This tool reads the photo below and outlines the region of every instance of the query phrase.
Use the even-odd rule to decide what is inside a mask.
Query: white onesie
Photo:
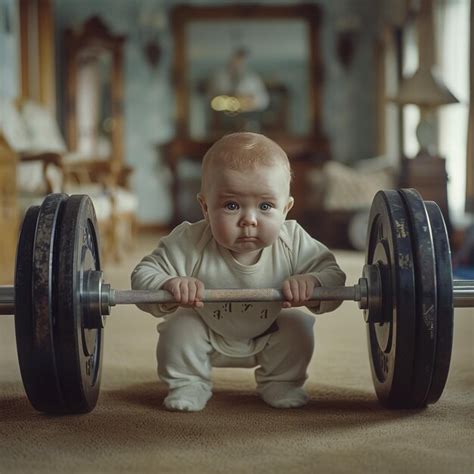
[[[256,367],[255,374],[258,392],[265,402],[274,407],[285,408],[303,406],[309,398],[302,388],[307,376],[307,368],[314,350],[313,317],[297,308],[282,309],[281,303],[252,302],[248,303],[227,302],[223,303],[205,303],[203,308],[180,308],[176,305],[140,305],[140,308],[158,317],[165,316],[158,326],[159,336],[157,348],[158,374],[170,390],[163,403],[169,410],[196,411],[203,409],[212,394],[211,372],[213,366]],[[140,262],[132,273],[132,288],[158,290],[170,278],[181,276],[194,277],[202,281],[206,289],[219,288],[281,288],[283,281],[292,275],[309,273],[315,276],[323,286],[344,285],[345,275],[339,268],[332,254],[325,246],[313,239],[294,221],[285,221],[275,243],[263,249],[257,262],[252,265],[244,265],[235,260],[230,252],[215,242],[207,222],[203,220],[193,224],[186,222],[175,228],[168,236],[161,239],[157,248]],[[324,301],[316,308],[310,308],[313,312],[321,313],[335,309],[339,303]]]
[[[206,289],[221,288],[275,288],[280,289],[284,280],[293,275],[310,273],[315,276],[323,286],[337,286],[345,284],[345,275],[338,266],[332,253],[322,244],[314,239],[294,220],[285,221],[278,238],[274,244],[263,249],[258,261],[252,265],[244,265],[238,262],[227,249],[223,248],[213,239],[209,224],[204,220],[194,223],[184,222],[178,226],[167,236],[161,239],[157,248],[149,255],[144,257],[132,273],[132,289],[159,290],[167,280],[180,276],[194,277],[202,281]],[[198,313],[209,329],[209,338],[214,349],[223,354],[234,357],[245,357],[258,353],[264,347],[276,326],[275,322],[282,309],[281,303],[265,302],[240,303],[229,302],[225,303],[206,303],[203,308],[193,309]],[[157,317],[170,316],[177,309],[177,305],[150,305],[139,305],[139,307]],[[309,309],[318,314],[334,310],[341,303],[332,301],[322,301],[318,307]]]

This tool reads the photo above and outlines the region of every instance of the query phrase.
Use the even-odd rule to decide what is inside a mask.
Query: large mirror
[[[78,152],[82,156],[97,160],[109,160],[121,165],[123,161],[123,115],[122,110],[123,88],[122,58],[124,37],[120,35],[113,35],[99,17],[92,17],[79,28],[65,31],[66,83],[67,94],[66,109],[67,136],[70,149]]]
[[[292,6],[265,6],[249,5],[210,7],[179,6],[174,9],[172,14],[175,39],[175,80],[177,84],[177,109],[178,133],[194,140],[210,139],[232,131],[241,130],[255,131],[273,135],[304,137],[320,135],[320,101],[321,67],[317,31],[321,14],[318,5],[301,4]]]

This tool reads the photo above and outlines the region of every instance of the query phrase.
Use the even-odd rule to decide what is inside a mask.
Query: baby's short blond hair
[[[202,163],[202,175],[201,190],[205,190],[207,186],[207,182],[208,170],[213,166],[219,165],[234,170],[240,171],[255,168],[259,166],[267,166],[278,165],[283,167],[288,173],[289,181],[291,181],[292,174],[289,160],[287,154],[276,142],[261,134],[250,132],[238,132],[223,136],[211,146],[204,156]]]

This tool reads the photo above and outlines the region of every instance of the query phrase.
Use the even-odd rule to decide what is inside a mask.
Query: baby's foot
[[[307,404],[309,398],[305,391],[301,387],[292,385],[293,384],[278,382],[273,382],[265,385],[261,391],[261,397],[266,403],[275,408],[294,408],[303,406]]]
[[[211,397],[212,393],[209,389],[200,384],[190,384],[185,386],[170,390],[164,401],[164,404],[167,409],[171,411],[187,411],[189,412],[200,411],[205,407],[207,402]]]

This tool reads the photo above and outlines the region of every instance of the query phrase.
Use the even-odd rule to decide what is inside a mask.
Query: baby
[[[158,247],[138,264],[132,274],[132,288],[153,290],[164,289],[172,293],[177,304],[139,304],[141,309],[164,319],[158,326],[159,337],[157,349],[158,373],[170,390],[163,403],[168,410],[198,411],[204,408],[212,393],[211,367],[254,367],[258,393],[267,404],[277,408],[301,407],[308,402],[308,396],[302,387],[307,377],[307,368],[312,356],[314,345],[313,329],[314,317],[307,312],[295,308],[306,304],[315,287],[344,285],[345,277],[331,252],[323,245],[309,236],[297,222],[284,220],[294,201],[290,194],[291,169],[287,156],[281,147],[263,135],[244,132],[224,136],[209,149],[203,158],[201,191],[197,197],[205,219],[195,223],[184,222],[160,240]],[[202,303],[204,288],[273,288],[281,288],[285,302],[219,303]],[[333,310],[341,303],[323,300],[308,308],[317,314]]]

